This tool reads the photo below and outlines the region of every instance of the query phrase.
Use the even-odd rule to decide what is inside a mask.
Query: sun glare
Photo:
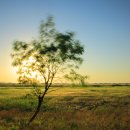
[[[28,67],[33,63],[37,61],[35,60],[32,56],[27,59],[29,60],[25,60],[21,63],[23,64],[22,71],[24,72],[23,75],[25,75],[29,78],[31,79],[35,79],[39,81],[42,81],[42,76],[39,75],[38,72],[34,71],[30,68]],[[28,72],[29,70],[29,74]]]
[[[30,56],[28,60],[25,60],[21,63],[25,66],[30,63],[34,63],[36,61],[31,55],[31,58]]]
[[[30,63],[34,63],[36,60],[31,56],[30,58],[29,56],[29,61]]]

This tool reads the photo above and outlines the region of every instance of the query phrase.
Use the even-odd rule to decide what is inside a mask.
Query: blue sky
[[[16,77],[15,70],[11,65],[11,60],[10,56],[12,44],[13,41],[16,40],[30,41],[38,36],[38,31],[39,25],[41,20],[45,19],[49,15],[53,15],[57,27],[59,31],[72,31],[76,32],[76,37],[85,45],[84,64],[81,66],[80,73],[87,74],[90,76],[89,82],[130,82],[130,35],[130,0],[1,0],[0,3],[0,58],[2,59],[0,63],[0,82],[16,82]]]

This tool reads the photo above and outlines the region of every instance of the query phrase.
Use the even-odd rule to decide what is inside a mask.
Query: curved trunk
[[[43,100],[43,96],[39,96],[38,99],[38,105],[36,110],[32,117],[30,119],[28,124],[30,124],[35,118],[39,112],[40,110],[40,108],[42,104]]]

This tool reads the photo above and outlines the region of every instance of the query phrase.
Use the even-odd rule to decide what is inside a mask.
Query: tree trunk
[[[39,112],[40,110],[40,108],[42,104],[43,100],[43,96],[39,96],[38,99],[38,105],[36,110],[32,117],[30,119],[28,124],[30,124],[35,118]]]

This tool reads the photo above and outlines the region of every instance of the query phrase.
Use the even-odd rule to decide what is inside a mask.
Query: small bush
[[[4,117],[4,119],[6,122],[7,123],[13,122],[13,117],[8,115]]]

